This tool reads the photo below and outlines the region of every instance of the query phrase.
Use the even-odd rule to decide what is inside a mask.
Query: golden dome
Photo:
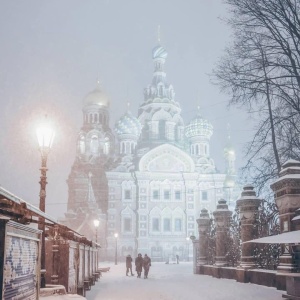
[[[97,86],[94,90],[87,94],[87,95],[84,99],[84,104],[85,106],[90,105],[96,105],[109,107],[109,100],[107,95],[101,90],[99,82],[98,82]]]

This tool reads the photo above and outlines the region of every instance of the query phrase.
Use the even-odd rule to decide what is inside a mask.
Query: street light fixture
[[[115,240],[115,265],[117,265],[118,264],[117,259],[117,245],[118,233],[116,233],[114,234]]]
[[[47,181],[46,173],[48,169],[47,168],[47,158],[53,142],[55,134],[53,130],[48,126],[46,125],[39,127],[36,131],[39,146],[39,150],[41,154],[41,165],[40,172],[41,170],[40,183],[40,192],[39,196],[40,196],[39,208],[42,212],[46,212],[45,211],[46,187]],[[45,221],[43,217],[40,217],[38,227],[42,232],[41,258],[41,288],[44,288],[46,284],[45,275],[46,270],[45,269]]]
[[[99,228],[100,221],[97,219],[96,219],[92,222],[94,222],[95,230],[95,235],[96,239],[95,240],[97,244],[97,234],[98,236],[97,231],[98,226]]]
[[[189,261],[189,242],[190,238],[188,237],[186,237],[187,245],[187,261]]]
[[[97,242],[97,238],[98,234],[97,230],[99,226],[100,222],[98,219],[94,219],[93,224],[94,222],[95,230],[95,234],[96,250],[96,263],[97,269],[98,271],[99,260],[99,256]]]

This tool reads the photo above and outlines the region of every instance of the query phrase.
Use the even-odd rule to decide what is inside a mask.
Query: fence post
[[[256,232],[254,227],[255,219],[257,215],[259,206],[262,201],[256,197],[256,194],[252,185],[245,185],[241,194],[241,198],[237,200],[237,207],[239,210],[239,217],[241,224],[241,239],[242,243],[251,240],[255,238]],[[246,269],[251,268],[255,266],[255,262],[253,254],[254,247],[254,243],[245,243],[247,244],[242,244],[241,248],[242,250],[240,267]]]
[[[271,186],[272,191],[273,190],[276,203],[279,210],[280,230],[281,233],[296,230],[296,223],[291,221],[295,217],[297,208],[300,208],[300,162],[295,160],[290,160],[283,164],[282,169],[280,172],[279,177]],[[280,257],[280,262],[276,270],[283,272],[292,272],[294,268],[293,259],[291,255],[291,250],[289,245],[283,245],[283,253]]]
[[[223,246],[227,243],[226,242],[228,237],[229,228],[230,224],[230,220],[232,213],[233,212],[228,209],[228,205],[226,204],[226,200],[222,199],[218,201],[217,209],[213,212],[213,215],[215,219],[216,227],[216,260],[215,265],[218,266],[225,266],[227,265],[226,256],[225,258],[226,252],[226,247]]]
[[[197,258],[196,265],[196,272],[199,273],[200,271],[200,266],[203,265],[207,264],[208,248],[208,236],[210,224],[210,218],[207,209],[203,208],[200,213],[200,216],[198,220],[197,218],[199,237],[199,257]]]

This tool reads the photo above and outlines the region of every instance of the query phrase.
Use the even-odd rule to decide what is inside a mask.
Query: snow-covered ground
[[[126,277],[126,271],[125,264],[122,263],[116,266],[108,263],[102,263],[100,267],[110,266],[111,268],[109,272],[103,274],[101,278],[86,295],[87,300],[101,299],[108,300],[167,300],[192,300],[196,299],[211,300],[276,300],[282,299],[282,291],[278,291],[274,288],[270,288],[252,284],[246,284],[238,283],[234,280],[218,279],[209,276],[201,275],[194,275],[192,269],[192,262],[182,262],[179,264],[152,263],[150,270],[148,279],[140,279],[135,276]]]

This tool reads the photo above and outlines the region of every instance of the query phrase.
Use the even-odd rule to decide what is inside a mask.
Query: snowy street
[[[101,264],[101,267],[110,266],[111,268],[109,272],[103,274],[100,280],[92,288],[92,290],[87,292],[86,297],[89,300],[99,299],[110,300],[159,300],[191,300],[195,299],[212,300],[234,300],[232,299],[245,300],[255,299],[258,300],[281,300],[283,291],[278,291],[274,288],[250,284],[246,284],[238,283],[233,280],[219,279],[203,275],[194,275],[192,271],[192,262],[182,262],[179,264],[171,264],[157,263],[153,262],[150,270],[148,279],[140,279],[136,278],[136,273],[134,277],[126,277],[126,272],[125,263],[121,263],[116,266],[112,264]]]

